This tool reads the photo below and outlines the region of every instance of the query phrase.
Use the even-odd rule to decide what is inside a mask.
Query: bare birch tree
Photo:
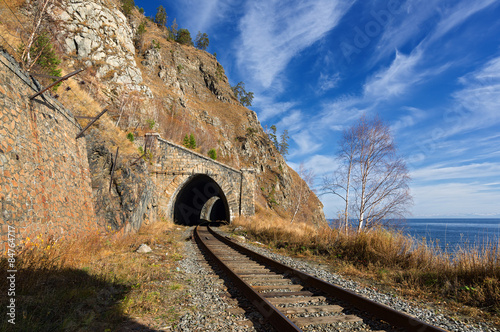
[[[345,202],[345,207],[343,215],[342,214],[343,220],[339,223],[346,233],[348,231],[349,217],[349,199],[353,166],[354,166],[354,160],[358,142],[353,128],[343,131],[343,136],[340,142],[340,148],[338,154],[338,160],[340,163],[339,167],[331,177],[327,176],[323,177],[323,183],[322,192],[336,195]]]
[[[348,223],[349,210],[351,210],[358,220],[358,232],[367,227],[381,224],[392,218],[403,218],[412,202],[412,198],[408,184],[410,179],[404,159],[397,155],[397,150],[389,127],[378,118],[368,119],[363,116],[357,124],[345,131],[340,144],[339,158],[341,163],[333,177],[324,179],[323,192],[332,193],[342,198],[345,202],[344,223]],[[348,203],[353,200],[353,204]]]
[[[28,38],[27,44],[24,49],[21,58],[26,64],[26,68],[30,69],[36,61],[40,55],[42,51],[39,51],[40,54],[34,55],[36,59],[33,59],[33,55],[31,53],[31,49],[35,41],[40,33],[42,23],[45,19],[47,7],[51,4],[53,0],[39,0],[34,3],[35,7],[33,11],[34,12],[33,23],[30,34]]]

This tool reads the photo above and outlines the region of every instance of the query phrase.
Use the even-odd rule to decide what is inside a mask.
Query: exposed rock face
[[[180,107],[194,118],[195,132],[199,136],[203,133],[213,136],[213,141],[218,141],[217,150],[224,161],[235,167],[251,167],[257,170],[257,187],[262,199],[261,203],[269,206],[283,214],[291,214],[299,200],[296,196],[297,187],[304,185],[302,179],[291,169],[287,165],[284,159],[275,148],[259,122],[256,113],[241,106],[233,94],[223,70],[215,57],[203,51],[173,43],[167,43],[160,49],[148,50],[142,63],[151,75],[161,78],[162,82],[171,93],[171,103]],[[313,193],[301,209],[307,211],[307,216],[298,219],[306,219],[318,225],[325,221],[321,203]]]
[[[92,130],[87,137],[87,154],[89,158],[89,164],[92,177],[92,192],[95,212],[98,223],[104,226],[110,225],[117,230],[122,228],[126,231],[134,230],[138,230],[144,221],[148,219],[148,211],[155,203],[153,202],[154,184],[150,178],[145,164],[142,160],[132,166],[127,166],[118,159],[113,178],[111,190],[109,190],[111,171],[115,155],[115,150],[112,154],[105,145],[96,130]]]
[[[214,56],[204,51],[163,39],[158,40],[158,36],[164,36],[165,32],[157,28],[154,24],[148,23],[147,30],[152,34],[147,40],[156,39],[142,54],[137,54],[133,42],[134,30],[144,18],[137,16],[125,17],[111,0],[66,0],[62,8],[54,11],[63,22],[66,47],[77,58],[95,66],[102,82],[109,86],[123,86],[137,90],[142,90],[155,101],[161,101],[161,106],[143,103],[139,106],[138,113],[156,119],[162,137],[181,144],[184,134],[194,133],[199,144],[198,152],[206,155],[208,149],[215,148],[220,161],[236,168],[251,167],[257,170],[256,179],[257,205],[272,207],[279,214],[284,216],[292,214],[299,200],[296,196],[297,188],[303,185],[302,179],[290,168],[271,142],[258,120],[256,113],[240,105],[233,93],[223,68]],[[98,195],[102,201],[96,208],[96,212],[119,227],[133,212],[113,213],[114,208],[126,205],[128,201],[142,204],[143,188],[136,183],[122,195],[120,185],[115,186],[118,197],[111,198],[104,194],[109,179],[98,185],[101,191]],[[306,211],[303,218],[318,224],[325,221],[321,203],[313,193],[302,209]],[[120,176],[136,181],[136,175],[142,172],[123,169]],[[110,152],[104,152],[99,158],[103,164]],[[144,206],[134,210],[144,214]],[[99,166],[92,169],[100,173],[103,167]],[[136,56],[144,58],[140,63],[135,61]],[[183,125],[182,130],[177,127],[171,123]],[[98,149],[89,154],[90,158],[97,153]],[[138,225],[138,221],[131,222],[134,228]],[[108,170],[111,164],[106,161]]]
[[[150,49],[145,52],[145,59],[141,63],[150,76],[145,75],[146,82],[155,77],[161,79],[162,91],[168,91],[171,107],[182,109],[183,114],[190,114],[193,119],[191,123],[195,136],[199,137],[203,135],[212,136],[212,142],[218,142],[216,148],[223,161],[236,168],[251,167],[257,170],[257,193],[261,199],[260,203],[272,208],[282,215],[291,214],[299,200],[296,194],[299,186],[305,185],[303,181],[286,163],[264,131],[255,112],[241,106],[235,97],[222,67],[215,57],[206,52],[172,42],[162,44],[160,49]],[[306,211],[302,218],[296,219],[308,220],[316,224],[325,223],[322,205],[315,195],[311,193],[309,201],[303,203],[301,210]],[[163,136],[174,140],[182,138]]]
[[[127,19],[119,9],[114,7],[111,3],[105,1],[65,0],[62,7],[53,9],[54,19],[60,21],[63,27],[65,44],[67,51],[78,59],[83,60],[86,66],[94,66],[97,70],[97,76],[103,78],[105,82],[122,84],[134,90],[150,91],[141,85],[143,80],[141,72],[138,68],[135,59],[135,50],[133,42],[134,33],[128,24]]]
[[[202,101],[211,101],[214,95],[219,100],[229,103],[238,104],[238,103],[231,90],[223,68],[213,55],[203,51],[197,51],[193,52],[195,49],[191,47],[187,47],[176,43],[169,43],[162,46],[161,49],[151,48],[145,51],[145,59],[141,62],[148,70],[149,73],[159,76],[168,88],[172,88],[174,93],[182,97],[189,95],[194,95]]]

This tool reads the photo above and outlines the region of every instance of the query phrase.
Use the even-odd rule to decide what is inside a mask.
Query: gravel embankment
[[[247,303],[242,303],[237,293],[230,284],[222,279],[203,261],[203,257],[193,242],[186,240],[184,258],[180,263],[181,270],[191,282],[190,301],[187,305],[196,308],[181,317],[175,330],[182,331],[272,331],[272,327],[264,323],[262,316]],[[241,243],[246,247],[277,261],[327,281],[355,292],[373,300],[414,316],[422,320],[450,331],[471,332],[500,332],[500,330],[486,323],[477,323],[452,318],[440,308],[432,309],[400,299],[391,294],[384,294],[370,288],[364,287],[355,282],[348,280],[317,265],[300,260],[277,254],[253,244]],[[343,331],[342,326],[310,329],[316,331]],[[360,331],[367,330],[365,324],[358,324],[349,329]],[[186,230],[186,238],[190,235],[192,228]],[[245,310],[239,309],[238,300],[242,304]]]
[[[179,262],[179,266],[191,286],[189,301],[186,305],[192,309],[183,315],[173,329],[176,331],[273,331],[272,327],[264,323],[261,315],[253,309],[249,303],[242,303],[246,310],[241,309],[238,300],[236,292],[230,283],[220,278],[214,270],[206,263],[195,243],[186,240],[185,244],[184,259]],[[193,227],[186,229],[186,238],[190,236]]]

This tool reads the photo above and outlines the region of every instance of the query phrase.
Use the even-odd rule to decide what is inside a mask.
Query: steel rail
[[[263,297],[247,283],[243,280],[228,266],[220,259],[217,256],[208,246],[199,234],[199,226],[196,226],[194,233],[194,238],[197,243],[216,263],[227,275],[237,287],[239,291],[243,293],[252,303],[268,322],[279,331],[303,331],[297,326],[274,306],[267,300]]]
[[[240,245],[229,239],[217,233],[208,226],[206,227],[212,235],[222,242],[243,254],[247,255],[283,273],[287,273],[300,279],[307,286],[320,290],[328,295],[346,302],[359,310],[363,311],[396,327],[403,328],[407,331],[412,332],[448,332],[448,331],[424,322],[412,316],[395,310],[385,305],[372,301],[353,292],[332,284],[308,274],[297,270],[268,258]]]

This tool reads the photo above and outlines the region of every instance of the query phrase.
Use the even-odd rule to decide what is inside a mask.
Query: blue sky
[[[241,1],[230,0],[136,1],[136,5],[145,9],[147,15],[154,15],[159,4],[166,8],[169,26],[175,17],[180,28],[189,28],[193,37],[198,31],[207,32],[210,40],[209,53],[216,52],[232,85],[244,80],[247,90],[256,93],[251,109],[258,113],[262,126],[275,124],[280,132],[287,128],[290,135],[289,165],[295,168],[302,162],[317,174],[316,185],[320,185],[322,176],[331,173],[336,167],[337,142],[343,129],[352,125],[362,114],[377,115],[390,125],[401,154],[405,157],[412,177],[411,188],[414,198],[413,217],[500,217],[500,0],[453,1],[423,0],[344,1],[340,0],[292,1],[263,0]],[[335,217],[342,204],[332,196],[322,196],[327,217]]]

